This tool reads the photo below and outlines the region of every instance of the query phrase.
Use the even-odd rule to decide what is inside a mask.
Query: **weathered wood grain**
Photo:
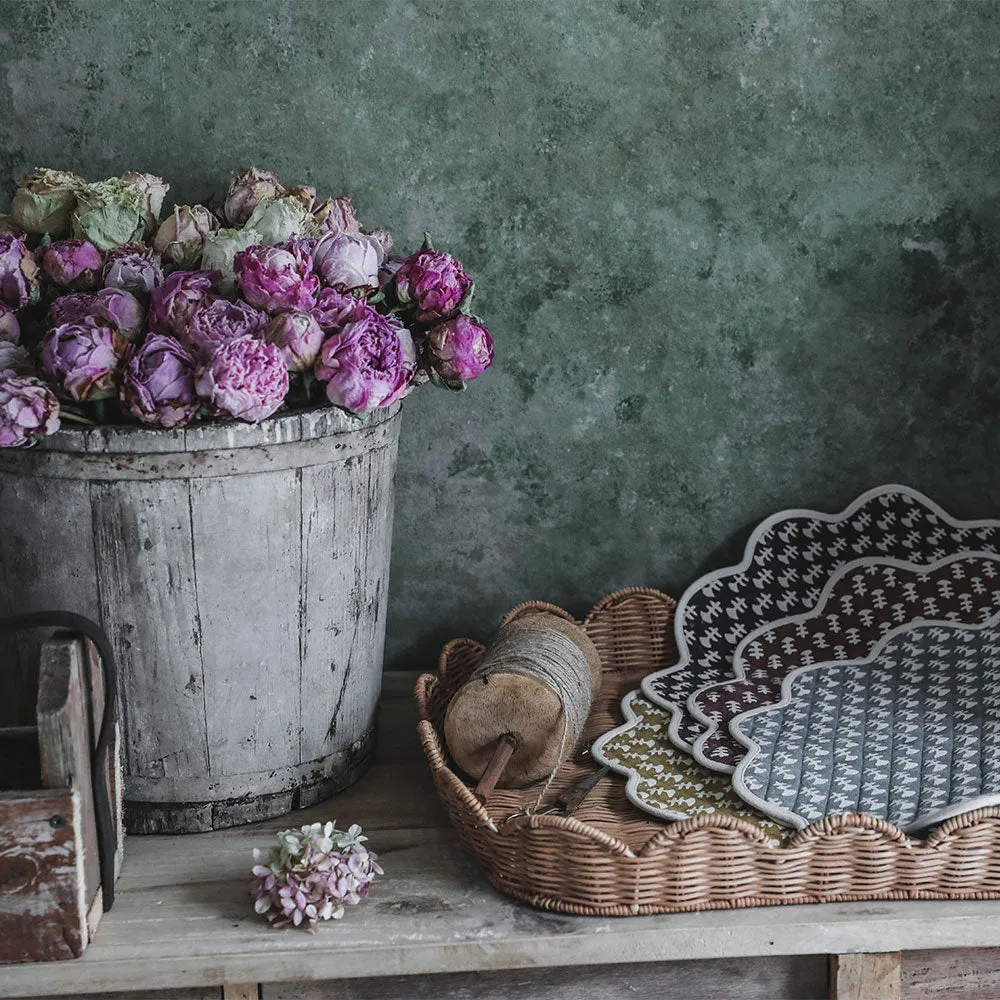
[[[16,457],[11,457],[12,448],[0,456],[0,474],[12,470],[31,477],[59,480],[116,481],[217,478],[292,470],[364,454],[369,448],[384,445],[394,433],[390,426],[383,422],[375,425],[361,425],[352,433],[329,439],[316,438],[220,449],[200,450],[198,463],[193,464],[185,452],[142,451],[148,432],[138,431],[134,438],[140,448],[114,453],[71,452],[37,449],[18,451]],[[122,445],[133,435],[122,428],[119,432]]]
[[[20,614],[34,611],[67,610],[96,620],[99,610],[94,567],[95,563],[89,482],[52,480],[0,474],[0,508],[3,512],[4,528],[0,533],[0,614]],[[36,631],[20,633],[16,639],[0,635],[0,690],[0,725],[33,724],[38,685],[38,655],[41,637],[51,632]]]
[[[958,948],[944,951],[902,952],[902,995],[905,1000],[996,1000],[1000,995],[1000,949],[985,949]]]
[[[75,831],[76,849],[82,856],[84,907],[89,911],[99,890],[100,882],[98,842],[91,765],[92,740],[89,705],[85,687],[88,671],[85,647],[79,639],[58,637],[44,643],[40,655],[40,676],[37,709],[41,778],[43,788],[73,788],[77,793],[80,809]]]
[[[417,974],[487,973],[495,970],[560,968],[558,975],[570,977],[575,967],[628,963],[735,959],[720,969],[748,968],[751,984],[757,974],[748,958],[911,948],[1000,948],[1000,901],[935,901],[843,903],[705,912],[622,919],[578,918],[536,911],[493,892],[461,850],[437,805],[415,738],[411,692],[414,675],[388,674],[383,693],[383,735],[370,776],[330,802],[253,826],[199,836],[131,837],[115,909],[106,914],[97,937],[79,961],[0,970],[0,997],[134,990],[139,982],[178,987],[250,982],[274,984]],[[363,823],[388,872],[369,900],[314,935],[273,929],[251,913],[246,881],[253,847],[263,847],[281,826],[327,818]],[[781,964],[784,969],[814,970],[803,981],[813,990],[815,969],[810,958],[804,966]],[[713,998],[707,983],[689,995]],[[337,984],[322,985],[336,998]],[[794,989],[790,973],[781,988]]]
[[[299,676],[300,492],[297,474],[293,471],[254,476],[241,476],[190,482],[196,583],[202,632],[202,657],[207,666],[205,679],[210,773],[213,777],[248,775],[299,763],[298,744]],[[169,782],[162,783],[167,799],[184,800],[169,793]]]
[[[224,985],[221,992],[222,1000],[259,1000],[260,994],[260,988],[258,984],[254,983],[248,983],[246,984]]]
[[[41,962],[67,959],[80,955],[86,945],[87,935],[83,886],[83,860],[75,837],[80,821],[79,795],[67,788],[42,791],[0,793],[0,962]],[[0,972],[0,991],[10,976],[6,969]]]
[[[110,995],[115,1000],[221,1000],[221,990],[217,987],[197,987],[193,988],[158,990],[141,989],[115,993]],[[108,1000],[110,994],[100,994],[88,992],[75,994],[73,1000]],[[18,1000],[55,1000],[54,996],[16,998]]]
[[[830,967],[830,1000],[901,1000],[901,954],[897,951],[893,952],[855,954],[836,954],[831,956]]]
[[[275,815],[328,796],[358,778],[370,759],[381,670],[392,514],[392,486],[399,421],[399,406],[358,420],[328,408],[277,418],[257,426],[215,423],[174,432],[108,427],[60,432],[33,453],[0,454],[0,503],[13,530],[0,534],[0,613],[62,606],[100,620],[112,639],[119,662],[127,754],[127,808],[134,829],[147,832],[211,829]],[[20,667],[0,673],[0,724],[31,724],[34,714],[20,689],[34,690],[29,637],[20,652],[0,646],[0,659],[14,659]]]
[[[127,734],[126,771],[132,790],[142,791],[141,779],[207,775],[209,758],[205,719],[206,709],[191,525],[189,484],[184,481],[95,483],[92,488],[96,564],[103,622],[116,623],[111,632],[120,673],[121,708]]]
[[[321,757],[343,745],[356,744],[372,728],[382,672],[374,668],[384,646],[392,515],[392,471],[394,451],[383,449],[339,464],[302,470],[302,682],[300,688],[300,755],[305,761]]]
[[[524,969],[497,972],[381,977],[321,983],[262,984],[261,1000],[471,1000],[610,1000],[621,996],[634,1000],[724,1000],[825,1000],[828,994],[826,955],[605,965],[570,968]]]

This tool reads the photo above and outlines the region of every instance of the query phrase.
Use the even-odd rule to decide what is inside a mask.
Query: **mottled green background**
[[[135,168],[164,174],[181,201],[197,201],[222,188],[233,170],[252,163],[353,199],[365,223],[386,225],[412,247],[426,228],[464,260],[480,281],[480,309],[497,335],[498,366],[462,397],[424,389],[407,404],[399,474],[389,653],[392,666],[423,666],[437,642],[454,633],[483,634],[512,602],[539,596],[581,611],[613,587],[649,583],[676,593],[704,568],[734,557],[753,521],[790,504],[838,509],[871,484],[900,479],[928,492],[959,516],[987,516],[1000,510],[998,301],[1000,8],[993,2],[654,2],[650,0],[519,2],[45,2],[0,2],[0,179],[7,190],[24,169],[40,163],[100,176]]]

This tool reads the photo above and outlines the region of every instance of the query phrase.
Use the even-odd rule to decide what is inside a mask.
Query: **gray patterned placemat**
[[[795,669],[782,683],[782,702],[750,711],[730,722],[731,733],[746,747],[746,755],[733,774],[733,789],[749,804],[779,822],[801,828],[826,816],[861,812],[884,818],[910,833],[976,807],[1000,804],[1000,614],[980,625],[916,624],[893,630],[864,660],[818,663]]]
[[[740,564],[711,572],[690,586],[679,601],[675,617],[675,634],[680,655],[676,665],[649,675],[642,682],[643,695],[672,714],[668,733],[673,744],[690,752],[705,726],[687,711],[686,700],[696,689],[729,677],[735,648],[752,631],[770,622],[811,610],[830,576],[844,564],[865,557],[895,558],[923,566],[964,551],[1000,552],[1000,520],[965,522],[955,520],[924,495],[906,486],[885,484],[864,494],[838,515],[806,510],[789,510],[770,516],[752,533]]]
[[[744,749],[730,734],[729,721],[759,705],[774,704],[780,699],[783,679],[799,666],[830,660],[853,660],[867,657],[886,634],[912,622],[974,624],[984,622],[1000,611],[1000,557],[992,553],[969,553],[950,557],[929,566],[916,566],[896,560],[863,560],[845,566],[831,577],[812,611],[764,626],[747,637],[735,650],[730,679],[697,690],[688,700],[688,710],[706,725],[706,732],[695,742],[694,757],[708,769],[731,772],[745,754]]]

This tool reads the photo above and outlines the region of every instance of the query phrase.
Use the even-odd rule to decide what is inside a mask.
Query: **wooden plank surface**
[[[258,983],[248,983],[246,984],[224,985],[221,991],[221,1000],[259,1000],[260,994],[260,988]]]
[[[8,595],[0,614],[19,614],[35,611],[67,610],[98,620],[99,610],[93,581],[94,545],[89,483],[82,481],[55,481],[0,474],[0,505],[6,526],[0,533],[0,594]],[[37,691],[39,642],[53,630],[34,630],[0,638],[0,725],[33,724]],[[45,524],[44,537],[8,527]]]
[[[114,994],[114,1000],[220,1000],[221,992],[218,987],[198,987],[191,988],[160,990],[131,990]],[[74,994],[73,1000],[107,1000],[108,994],[88,993]],[[32,997],[30,1000],[54,1000],[52,995],[41,997]],[[18,1000],[29,1000],[28,998],[18,998]]]
[[[28,970],[24,980],[33,986],[30,970],[43,967],[38,960],[55,960],[54,966],[81,953],[86,943],[86,911],[83,898],[83,866],[74,835],[79,819],[79,801],[75,793],[64,788],[41,791],[0,793],[0,960],[28,963],[0,970],[0,991],[16,974],[15,969]]]
[[[830,969],[830,1000],[901,1000],[901,956],[898,952],[832,955]]]
[[[205,678],[210,770],[213,777],[249,775],[298,762],[298,678],[299,524],[300,494],[295,470],[276,474],[191,481],[197,588],[203,633],[202,655],[212,666]],[[273,567],[264,587],[258,573],[261,564]],[[246,620],[254,623],[252,630],[239,627]]]
[[[317,983],[263,984],[260,1000],[471,1000],[612,1000],[623,996],[633,1000],[720,1000],[727,997],[742,1000],[825,1000],[828,994],[826,955],[591,966],[575,968],[518,969],[500,972],[384,977]]]
[[[254,981],[264,983],[565,966],[853,952],[966,947],[1000,947],[1000,901],[915,901],[852,903],[713,911],[637,918],[579,918],[534,910],[492,891],[460,848],[434,797],[428,770],[416,742],[410,694],[414,676],[387,674],[381,738],[375,767],[359,784],[328,802],[290,816],[242,828],[201,835],[129,838],[116,907],[102,921],[96,939],[78,962],[4,968],[0,974],[0,997],[128,990],[140,981],[178,987]],[[247,878],[253,847],[263,847],[281,826],[329,818],[363,824],[388,873],[368,900],[314,934],[272,928],[251,913]]]
[[[358,741],[372,725],[381,681],[380,657],[384,646],[392,515],[392,476],[396,451],[385,448],[337,464],[303,469],[301,473],[302,507],[302,661],[300,759],[312,761]]]
[[[128,741],[126,771],[136,788],[142,778],[181,777],[207,773],[208,763],[204,684],[187,481],[95,483],[91,490],[103,621],[124,623],[122,628],[111,630],[121,677],[122,709]],[[144,611],[137,619],[134,609],[138,606]]]
[[[954,950],[907,952],[902,953],[902,993],[904,1000],[996,1000],[1000,995],[1000,950],[959,948]]]
[[[71,788],[76,791],[81,809],[76,834],[76,849],[82,856],[85,907],[89,912],[100,887],[99,850],[91,766],[92,741],[89,700],[85,688],[89,668],[83,643],[78,638],[55,638],[44,644],[41,650],[38,709],[38,732],[42,786],[46,788]]]

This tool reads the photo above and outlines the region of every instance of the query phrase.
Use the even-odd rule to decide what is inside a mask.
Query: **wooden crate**
[[[94,780],[103,781],[109,792],[115,830],[115,876],[121,868],[122,850],[120,737],[116,725],[105,774],[92,775],[91,760],[104,711],[104,686],[100,663],[90,644],[83,639],[61,636],[46,641],[41,648],[36,725],[0,729],[0,962],[42,961],[77,957],[83,953],[105,907],[99,867],[98,832],[94,799]]]

